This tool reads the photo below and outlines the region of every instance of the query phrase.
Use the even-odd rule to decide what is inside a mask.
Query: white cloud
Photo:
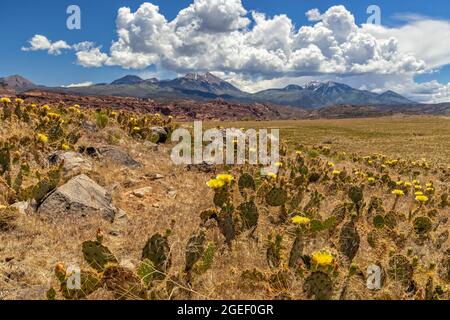
[[[137,69],[143,69],[152,65],[179,73],[189,71],[205,70],[248,74],[269,79],[283,76],[319,74],[378,73],[386,74],[420,72],[425,69],[425,63],[412,55],[400,54],[393,38],[380,39],[356,25],[353,15],[343,6],[333,6],[322,14],[317,10],[312,10],[307,13],[308,17],[316,21],[314,25],[296,30],[290,18],[284,14],[270,17],[258,12],[252,12],[250,18],[240,0],[227,1],[223,0],[195,0],[193,4],[179,12],[175,19],[168,21],[159,11],[159,7],[150,3],[144,3],[133,13],[128,7],[119,9],[116,22],[118,39],[112,43],[108,56],[97,48],[77,51],[78,64],[91,67],[106,65]]]
[[[306,12],[305,14],[309,21],[316,22],[321,20],[321,16],[320,11],[316,8],[315,8]]]
[[[68,85],[62,86],[60,87],[67,88],[72,88],[85,87],[92,86],[93,84],[93,82],[89,82],[89,81],[87,82],[77,83],[73,83]]]
[[[423,60],[426,64],[428,69],[436,68],[450,63],[450,47],[446,44],[450,42],[450,21],[436,20],[429,18],[418,19],[418,17],[409,15],[403,18],[408,19],[406,24],[400,27],[392,28],[371,24],[362,26],[362,30],[372,35],[378,39],[386,39],[393,36],[397,41],[397,48],[400,53],[404,53],[411,54],[418,59]]]
[[[100,48],[91,48],[85,51],[78,51],[76,54],[78,62],[81,65],[88,68],[93,67],[100,67],[108,60],[108,56],[100,51]]]
[[[29,47],[24,47],[23,46],[22,51],[36,51],[43,50],[48,52],[49,54],[54,55],[60,55],[62,51],[62,50],[71,48],[71,46],[66,43],[67,42],[61,40],[59,41],[53,42],[48,39],[45,36],[41,35],[36,35],[31,39],[29,41]]]

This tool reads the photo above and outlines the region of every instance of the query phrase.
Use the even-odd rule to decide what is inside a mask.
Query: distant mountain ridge
[[[283,88],[268,89],[254,93],[245,92],[211,73],[206,73],[191,73],[171,80],[145,79],[135,75],[127,75],[108,84],[97,84],[90,86],[66,88],[44,88],[46,90],[85,95],[116,96],[169,100],[178,99],[203,100],[222,99],[230,102],[243,103],[260,103],[282,105],[310,109],[314,109],[336,105],[384,105],[388,106],[397,105],[418,104],[392,91],[387,91],[380,94],[365,90],[359,90],[344,84],[331,81],[325,82],[313,81],[302,86],[296,85],[289,85]],[[31,82],[20,76],[14,76],[0,79],[0,83],[19,92],[38,87]]]

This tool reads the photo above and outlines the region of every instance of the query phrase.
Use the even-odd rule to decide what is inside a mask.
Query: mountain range
[[[0,88],[22,92],[37,88],[47,91],[52,91],[83,95],[116,96],[142,98],[148,98],[156,100],[174,100],[179,99],[204,100],[222,99],[229,102],[242,103],[261,103],[313,109],[337,105],[372,105],[376,106],[415,105],[416,103],[392,91],[387,91],[380,94],[365,90],[359,90],[344,84],[330,81],[326,82],[320,82],[314,81],[302,86],[296,85],[289,85],[283,88],[269,89],[253,93],[243,91],[211,73],[190,73],[182,77],[170,80],[144,79],[134,75],[127,75],[108,84],[97,84],[81,87],[47,87],[35,85],[30,81],[18,75],[0,78]]]

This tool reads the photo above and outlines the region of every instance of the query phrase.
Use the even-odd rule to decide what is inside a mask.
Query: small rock
[[[118,230],[111,230],[109,233],[110,235],[115,236],[120,236],[121,232]]]
[[[118,209],[116,215],[116,219],[126,219],[127,217],[127,213],[122,209]]]
[[[169,198],[175,198],[177,194],[177,191],[175,190],[171,190],[173,191],[168,191],[167,196],[168,194]]]
[[[144,175],[146,176],[145,177],[152,181],[155,180],[163,179],[165,177],[161,174],[157,173],[148,173]]]
[[[123,187],[128,188],[135,186],[141,182],[140,180],[136,179],[129,177],[131,178],[127,178],[123,183]]]
[[[150,187],[145,187],[133,191],[132,194],[133,195],[139,198],[143,198],[148,194],[152,192],[152,188]]]
[[[90,121],[84,121],[81,125],[82,128],[87,130],[90,131],[94,132],[98,130],[96,124]]]
[[[29,201],[21,201],[23,202],[18,202],[12,205],[12,207],[16,208],[19,212],[20,213],[25,215],[26,214],[33,214],[31,213],[35,212],[36,208],[35,204],[33,204]]]

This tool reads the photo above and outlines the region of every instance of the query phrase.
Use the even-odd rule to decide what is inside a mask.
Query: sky
[[[53,86],[65,86],[109,82],[128,74],[134,74],[142,77],[173,78],[188,72],[212,72],[242,89],[252,92],[272,87],[281,87],[291,84],[303,84],[312,80],[323,81],[331,80],[346,83],[356,88],[380,92],[392,90],[420,102],[450,102],[450,5],[447,0],[412,1],[320,0],[153,0],[149,1],[87,0],[42,0],[1,0],[0,5],[1,18],[0,76],[19,74],[38,84]],[[66,11],[71,4],[80,7],[80,30],[70,30],[66,23],[70,15]],[[380,8],[380,25],[368,20],[373,14],[366,12],[371,4]]]

